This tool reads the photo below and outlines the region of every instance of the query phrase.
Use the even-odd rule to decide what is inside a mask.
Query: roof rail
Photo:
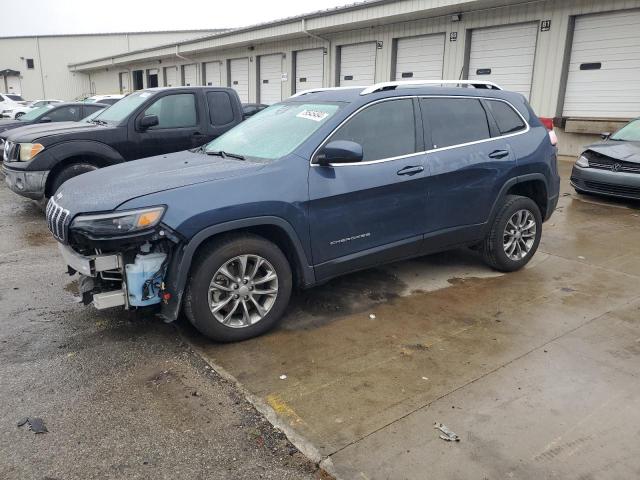
[[[500,86],[492,82],[476,80],[411,80],[407,81],[397,81],[383,82],[375,84],[366,88],[360,92],[360,95],[365,95],[380,91],[395,89],[396,87],[405,86],[440,85],[444,86],[448,85],[464,87],[472,86],[476,88],[480,88],[498,90],[503,90]]]
[[[298,97],[307,94],[315,93],[319,92],[336,90],[357,89],[364,89],[368,87],[362,86],[344,86],[342,87],[332,87],[320,88],[310,89],[295,93],[295,94],[288,98]]]

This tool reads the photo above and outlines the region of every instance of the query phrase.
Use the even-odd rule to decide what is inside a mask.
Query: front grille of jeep
[[[52,197],[47,204],[46,213],[46,218],[49,229],[56,238],[62,242],[66,242],[67,221],[68,221],[70,212],[57,204]]]

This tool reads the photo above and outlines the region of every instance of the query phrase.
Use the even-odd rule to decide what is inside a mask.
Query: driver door
[[[309,215],[312,250],[317,279],[320,280],[380,263],[414,255],[417,251],[424,231],[427,197],[425,164],[424,151],[421,120],[417,114],[419,110],[416,101],[410,98],[384,100],[368,106],[353,116],[335,131],[325,143],[336,140],[348,140],[361,144],[364,154],[362,162],[338,163],[327,166],[312,164],[309,176],[309,190],[310,200]]]

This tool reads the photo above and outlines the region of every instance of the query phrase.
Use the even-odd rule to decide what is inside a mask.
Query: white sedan
[[[51,99],[42,99],[29,102],[25,105],[17,105],[13,107],[6,109],[2,111],[0,117],[5,118],[17,119],[26,113],[34,109],[51,104],[57,103],[61,103],[63,100]]]

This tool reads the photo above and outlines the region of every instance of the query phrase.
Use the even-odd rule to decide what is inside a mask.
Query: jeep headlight
[[[588,158],[581,154],[576,162],[576,166],[577,165],[584,168],[588,168],[589,166],[589,162]]]
[[[154,227],[158,225],[166,209],[167,208],[163,206],[149,208],[104,214],[90,215],[80,215],[75,218],[71,225],[71,229],[91,235],[100,237],[105,236],[119,236],[146,230]]]
[[[38,143],[19,143],[20,148],[19,159],[21,161],[29,161],[35,157],[39,153],[44,150],[44,146]]]

